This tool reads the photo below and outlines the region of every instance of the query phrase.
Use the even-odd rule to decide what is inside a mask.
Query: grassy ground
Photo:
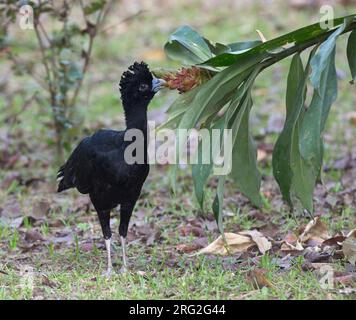
[[[323,275],[304,254],[286,255],[276,249],[278,242],[307,222],[307,217],[292,218],[283,204],[277,187],[271,176],[271,146],[276,140],[275,126],[272,122],[276,115],[281,115],[283,120],[285,83],[289,64],[289,59],[260,75],[254,91],[255,103],[252,116],[253,131],[259,148],[267,155],[259,162],[263,178],[262,192],[265,207],[260,210],[251,207],[246,199],[229,184],[225,202],[224,219],[226,230],[232,232],[257,228],[274,241],[273,249],[263,256],[257,252],[224,257],[206,255],[190,256],[193,252],[205,246],[218,236],[210,208],[216,182],[213,178],[206,192],[207,203],[204,212],[200,211],[195,201],[188,169],[182,168],[178,178],[178,191],[176,195],[170,194],[168,167],[153,167],[133,217],[128,237],[128,254],[131,273],[115,275],[109,280],[101,276],[106,267],[105,251],[97,218],[87,199],[73,191],[59,195],[55,194],[55,174],[57,167],[53,158],[53,149],[47,144],[51,137],[46,126],[40,125],[49,121],[47,112],[35,106],[21,114],[17,123],[0,128],[0,135],[6,136],[10,155],[22,155],[12,164],[6,163],[0,173],[0,299],[131,299],[226,299],[354,299],[355,295],[349,293],[350,283],[339,281],[332,289],[322,289],[319,280]],[[260,1],[249,1],[237,5],[232,1],[148,2],[142,1],[144,12],[135,19],[115,26],[99,37],[94,50],[94,56],[81,98],[82,106],[79,110],[85,131],[91,132],[98,127],[120,128],[124,124],[115,84],[121,73],[133,60],[146,60],[152,67],[177,65],[166,60],[161,50],[169,34],[181,24],[190,24],[209,39],[224,42],[256,38],[255,28],[261,30],[267,39],[318,20],[318,10],[307,8],[300,10],[291,9],[284,1],[273,1],[267,5]],[[338,45],[337,65],[339,76],[339,96],[331,111],[326,133],[324,186],[317,186],[315,197],[316,214],[325,222],[331,235],[355,228],[355,197],[343,191],[354,187],[356,168],[352,159],[355,155],[355,128],[348,118],[356,102],[355,88],[348,85],[349,74],[345,54],[345,38]],[[161,122],[163,111],[174,98],[174,94],[162,93],[151,104],[150,118]],[[332,266],[336,276],[356,271],[345,259],[331,259],[326,262]],[[119,271],[121,264],[117,215],[113,214],[112,225],[116,247],[115,254],[115,269]],[[132,1],[125,1],[121,8],[116,9],[121,20],[136,10]],[[24,76],[10,79],[11,86],[30,86],[30,80]],[[356,7],[335,6],[335,16],[356,12]],[[3,111],[8,112],[21,107],[23,100],[17,97],[10,111],[4,102]],[[256,271],[263,271],[267,284],[256,283]],[[31,38],[22,43],[24,49],[32,47]],[[116,23],[118,16],[113,14],[108,25]],[[11,219],[6,215],[10,211],[17,218]]]

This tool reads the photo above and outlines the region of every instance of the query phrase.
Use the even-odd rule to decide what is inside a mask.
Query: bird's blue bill
[[[161,88],[161,84],[162,86],[165,82],[165,80],[161,79],[160,79],[153,77],[152,84],[152,91],[154,92],[158,92]]]

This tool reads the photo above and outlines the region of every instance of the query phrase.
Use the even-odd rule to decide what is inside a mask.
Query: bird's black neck
[[[136,129],[141,130],[145,137],[146,137],[147,133],[147,107],[148,103],[142,103],[139,105],[136,103],[132,106],[128,104],[124,104],[125,117],[126,125],[126,130],[132,129]]]
[[[143,160],[146,165],[148,160],[147,152],[148,148],[147,119],[147,105],[143,105],[142,102],[140,106],[136,103],[134,106],[124,105],[126,125],[126,132],[132,129],[135,130],[139,130],[142,134],[142,135],[135,132],[131,132],[130,135],[131,137],[131,133],[135,136],[134,140],[140,139],[140,136],[143,137],[143,145],[139,143],[136,147],[143,146]],[[130,145],[131,143],[131,139],[127,144]]]

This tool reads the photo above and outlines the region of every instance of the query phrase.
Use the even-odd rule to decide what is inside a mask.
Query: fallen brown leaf
[[[309,247],[305,249],[304,255],[305,259],[312,263],[328,262],[331,256],[329,253],[324,252],[320,251],[320,248],[316,247]]]
[[[333,278],[335,279],[333,280],[337,283],[341,284],[345,286],[355,286],[356,284],[356,275],[350,274],[349,275],[345,275]]]
[[[267,277],[266,274],[267,274],[267,270],[259,268],[255,268],[248,273],[247,281],[251,283],[256,289],[260,289],[264,287],[267,287],[273,289],[277,289]]]
[[[230,233],[225,233],[226,243],[229,250],[225,247],[225,244],[221,235],[214,241],[206,247],[197,252],[196,255],[203,254],[211,254],[222,255],[233,254],[239,252],[246,252],[247,250],[255,245],[255,243],[249,236],[245,236],[240,234]]]
[[[6,190],[7,189],[9,188],[14,181],[19,181],[17,182],[21,183],[22,178],[20,173],[15,171],[10,171],[12,172],[7,173],[3,179],[1,185],[2,188]]]
[[[355,265],[356,259],[356,229],[353,229],[347,236],[345,241],[343,242],[342,249],[345,256],[351,264]]]
[[[200,227],[189,225],[181,227],[179,231],[182,236],[187,236],[191,234],[192,234],[197,237],[200,237],[204,235],[204,232],[202,228]]]
[[[345,236],[339,235],[328,239],[324,241],[323,240],[322,246],[341,246],[342,242],[343,243],[346,238]]]
[[[298,241],[291,243],[287,241],[289,239],[285,240],[284,241],[281,246],[281,251],[285,251],[289,252],[294,251],[303,251],[304,249],[300,242]]]
[[[239,234],[246,235],[250,236],[255,243],[257,244],[259,251],[263,254],[267,251],[271,249],[272,245],[270,241],[260,232],[256,230],[248,230],[250,231],[245,231],[239,232]]]
[[[329,239],[330,237],[326,224],[321,221],[319,217],[316,217],[309,222],[304,229],[304,230],[298,238],[299,243],[304,243],[312,239],[312,240],[320,242],[320,244],[325,240]]]
[[[46,216],[50,209],[50,203],[46,200],[39,200],[34,203],[32,212],[31,216],[37,220],[41,220],[46,218]]]
[[[34,230],[27,230],[25,234],[25,240],[31,242],[42,241],[44,240],[42,236],[38,231]]]
[[[59,285],[55,282],[49,279],[46,275],[42,275],[42,279],[41,284],[45,286],[47,286],[51,288],[59,287],[57,286]]]
[[[327,267],[332,268],[332,265],[328,263],[323,263],[317,262],[319,263],[311,263],[311,267],[312,265],[313,269],[318,270],[322,268],[323,268]]]
[[[199,247],[197,245],[193,244],[178,244],[176,247],[177,250],[181,252],[188,253],[190,253],[198,249]]]
[[[12,197],[8,197],[8,198],[2,207],[1,214],[2,216],[10,218],[15,218],[19,217],[23,215],[20,204],[19,203],[16,198],[11,196]]]

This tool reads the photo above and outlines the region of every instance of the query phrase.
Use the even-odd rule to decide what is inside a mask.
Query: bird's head
[[[120,89],[122,101],[125,103],[130,101],[136,104],[148,103],[159,90],[160,90],[161,86],[165,81],[154,77],[150,71],[147,65],[143,62],[140,63],[136,62],[127,69],[123,74],[120,81]]]

